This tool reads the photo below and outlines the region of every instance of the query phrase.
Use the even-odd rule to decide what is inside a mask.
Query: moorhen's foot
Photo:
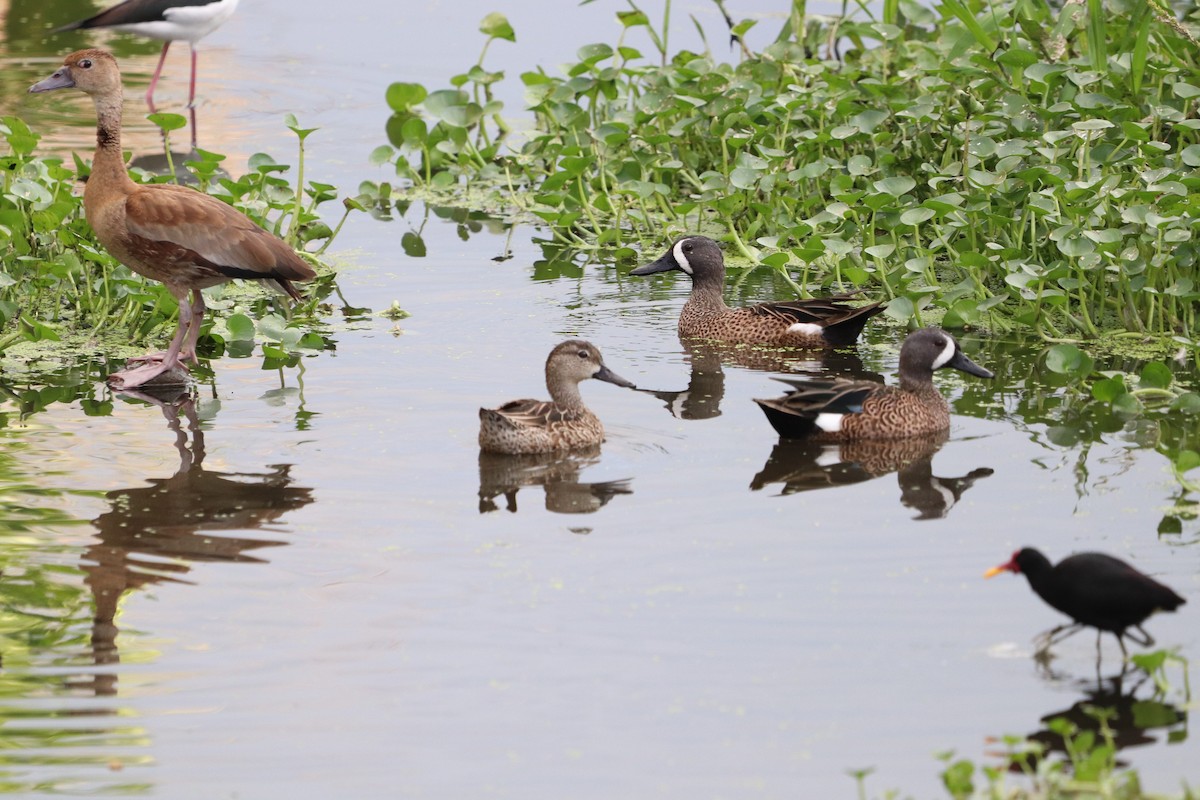
[[[177,362],[172,364],[164,361],[146,363],[111,374],[107,380],[115,389],[127,389],[150,385],[161,386],[186,384],[189,379],[188,368]],[[134,365],[144,359],[139,359],[128,362]]]

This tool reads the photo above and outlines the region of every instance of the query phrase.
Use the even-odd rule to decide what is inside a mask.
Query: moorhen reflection
[[[129,591],[160,582],[186,583],[191,562],[225,562],[264,563],[264,559],[247,553],[262,548],[287,544],[286,540],[215,535],[223,531],[248,531],[278,522],[284,514],[313,502],[312,488],[294,486],[289,465],[270,465],[265,472],[227,473],[204,470],[205,443],[191,391],[178,390],[166,395],[127,391],[122,394],[158,406],[168,421],[180,459],[179,469],[170,477],[147,480],[148,485],[110,491],[105,495],[111,509],[94,519],[97,541],[84,552],[82,570],[96,606],[91,643],[95,665],[119,663],[115,618],[121,597]],[[116,674],[99,671],[91,680],[97,696],[115,693]],[[181,426],[180,414],[188,422],[186,433]]]
[[[593,513],[608,503],[615,495],[632,494],[628,479],[598,482],[580,482],[579,475],[583,469],[599,462],[600,446],[564,453],[510,455],[481,451],[479,455],[480,486],[479,491],[479,512],[484,513],[498,510],[497,497],[504,496],[506,510],[515,513],[517,509],[517,493],[521,487],[541,485],[545,491],[545,508],[549,511],[568,514]]]
[[[1167,701],[1156,691],[1144,692],[1145,697],[1139,698],[1136,693],[1150,678],[1142,670],[1126,668],[1111,677],[1079,681],[1084,696],[1069,707],[1042,716],[1040,721],[1047,725],[1028,735],[1027,739],[1038,742],[1044,746],[1047,754],[1055,752],[1070,756],[1062,735],[1054,731],[1048,723],[1056,719],[1066,719],[1080,732],[1093,731],[1099,734],[1101,715],[1111,734],[1113,743],[1117,750],[1153,744],[1159,739],[1150,732],[1161,729],[1169,740],[1176,731],[1186,731],[1187,711]],[[1128,763],[1118,759],[1115,766],[1124,768]],[[1011,764],[1011,771],[1021,771],[1020,764]]]
[[[855,484],[896,472],[901,491],[901,505],[920,511],[915,520],[944,518],[965,492],[978,480],[993,474],[993,470],[985,467],[978,468],[961,477],[949,478],[935,476],[932,472],[932,458],[948,439],[945,433],[932,436],[892,440],[867,440],[836,443],[824,443],[803,439],[779,439],[761,470],[752,480],[750,487],[755,492],[773,484],[783,484],[780,494],[785,495],[818,489]]]
[[[666,409],[676,418],[687,420],[704,420],[720,416],[725,383],[724,365],[728,365],[767,372],[833,377],[883,382],[883,376],[866,369],[855,350],[840,348],[811,349],[803,348],[767,349],[755,346],[684,338],[680,340],[690,369],[688,387],[681,391],[637,389],[642,392],[652,394],[665,403]]]

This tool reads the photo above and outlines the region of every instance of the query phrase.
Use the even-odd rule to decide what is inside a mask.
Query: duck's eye
[[[579,350],[577,353],[578,357],[582,359],[586,359],[590,356],[586,350]]]
[[[92,66],[92,61],[89,59],[84,59],[78,62],[78,66],[84,69],[90,69]]]

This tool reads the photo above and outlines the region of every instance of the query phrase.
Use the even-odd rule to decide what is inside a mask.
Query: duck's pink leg
[[[140,366],[116,372],[108,376],[108,381],[116,388],[134,388],[143,385],[162,374],[174,369],[187,371],[186,367],[180,363],[179,355],[192,320],[193,315],[191,306],[187,303],[186,294],[179,298],[179,324],[167,351],[150,357],[148,364],[145,359],[139,359],[131,363],[142,362]]]

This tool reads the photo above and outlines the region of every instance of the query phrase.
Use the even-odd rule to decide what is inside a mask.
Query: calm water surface
[[[1196,741],[1186,736],[1187,700],[1175,692],[1152,727],[1129,710],[1153,688],[1127,676],[1113,698],[1098,683],[1093,636],[1067,639],[1048,666],[1033,661],[1031,637],[1061,620],[1017,578],[980,578],[1019,545],[1035,544],[1054,557],[1095,548],[1125,557],[1198,602],[1200,524],[1170,512],[1180,493],[1146,427],[1063,407],[1037,363],[1040,345],[964,335],[971,358],[999,373],[996,382],[938,375],[957,412],[948,442],[821,453],[779,442],[750,397],[776,394],[773,371],[809,369],[894,376],[901,331],[877,325],[858,349],[820,364],[684,350],[673,332],[686,282],[625,278],[629,266],[588,263],[543,248],[544,232],[521,226],[511,235],[512,258],[500,261],[510,234],[502,225],[414,207],[392,223],[356,217],[338,240],[346,298],[378,310],[397,300],[413,317],[338,322],[337,349],[305,360],[303,370],[262,371],[258,359],[219,359],[195,397],[162,402],[109,393],[102,364],[3,384],[0,459],[1,788],[14,792],[181,797],[854,797],[849,768],[874,767],[870,790],[938,795],[938,750],[994,764],[998,734],[1035,734],[1046,715],[1100,699],[1123,708],[1122,755],[1155,791],[1198,779]],[[242,158],[262,149],[286,158],[293,146],[279,119],[289,110],[323,129],[310,140],[309,177],[345,188],[387,177],[365,161],[384,136],[383,90],[391,80],[440,81],[477,57],[474,23],[494,5],[360,3],[335,16],[316,3],[257,0],[202,46],[201,144]],[[582,390],[610,431],[602,450],[566,460],[481,460],[475,442],[478,406],[543,393],[542,364],[551,347],[567,335],[593,340],[612,369],[654,394],[592,382]],[[26,98],[21,94],[68,45],[15,36],[86,13],[87,3],[9,4],[4,108],[48,129],[48,147],[90,148],[90,111],[71,98]],[[617,36],[604,3],[547,14],[542,3],[514,2],[507,7],[521,41],[493,47],[497,66],[516,71],[567,59],[580,43]],[[1200,642],[1192,606],[1150,623],[1159,643],[1195,660]],[[152,71],[156,48],[113,38],[135,83]],[[748,280],[739,302],[784,295],[783,287]],[[186,92],[184,48],[160,91]],[[419,229],[429,255],[405,257],[399,238]],[[1119,673],[1119,653],[1106,641],[1101,676]],[[149,150],[135,91],[127,115]]]

